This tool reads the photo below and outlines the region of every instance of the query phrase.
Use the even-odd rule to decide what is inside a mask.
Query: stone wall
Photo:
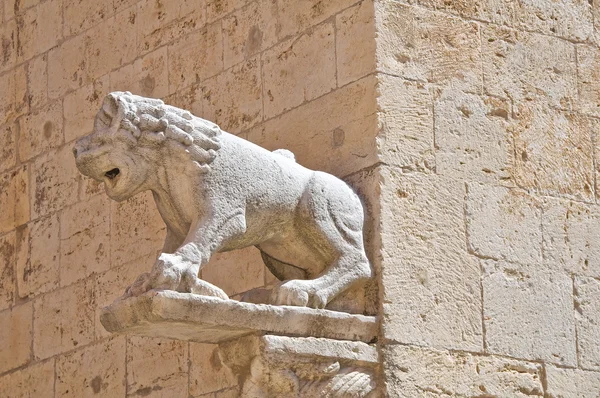
[[[0,6],[0,225],[0,396],[77,397],[90,396],[233,397],[238,395],[238,377],[223,365],[217,346],[130,336],[111,337],[99,323],[99,308],[112,302],[138,274],[150,270],[166,230],[149,194],[121,203],[110,202],[100,186],[78,174],[71,151],[74,139],[91,132],[93,118],[104,96],[111,90],[128,90],[144,96],[157,97],[218,123],[222,128],[271,149],[286,148],[294,151],[300,163],[345,177],[375,163],[376,108],[373,3],[353,0],[319,1],[273,0],[250,1],[120,0],[69,1],[4,0]],[[263,264],[255,248],[216,257],[201,275],[234,296],[274,280]]]
[[[378,167],[381,196],[381,295],[383,304],[382,335],[386,387],[390,396],[407,397],[436,396],[487,397],[503,396],[594,397],[600,395],[600,292],[599,243],[600,231],[597,178],[597,137],[600,130],[600,52],[597,39],[598,1],[506,0],[459,1],[415,0],[376,2],[377,66],[379,73],[380,158],[386,164]]]

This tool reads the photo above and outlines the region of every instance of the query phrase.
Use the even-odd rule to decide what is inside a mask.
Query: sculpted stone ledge
[[[250,334],[273,334],[293,336],[309,336],[340,340],[348,340],[370,342],[376,338],[377,326],[375,317],[301,307],[268,305],[247,303],[194,294],[169,291],[156,291],[152,290],[139,296],[119,300],[104,309],[101,318],[101,322],[107,331],[115,333],[128,333],[147,336],[169,338],[209,343],[219,343]]]

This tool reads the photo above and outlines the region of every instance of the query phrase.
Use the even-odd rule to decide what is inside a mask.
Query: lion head
[[[219,139],[221,131],[217,125],[178,108],[166,105],[161,100],[144,98],[127,92],[113,92],[106,96],[94,122],[94,132],[78,140],[73,149],[77,167],[83,174],[103,183],[108,196],[117,201],[124,200],[142,191],[150,189],[150,182],[156,175],[157,167],[165,162],[161,160],[184,155],[200,173],[208,172],[220,146]]]

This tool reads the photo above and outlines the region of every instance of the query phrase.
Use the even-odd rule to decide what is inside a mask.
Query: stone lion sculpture
[[[228,298],[220,288],[198,278],[199,271],[214,253],[254,246],[259,249],[266,265],[282,283],[272,291],[271,304],[323,308],[340,293],[371,278],[373,271],[363,248],[363,209],[360,200],[350,187],[336,177],[323,172],[309,170],[295,162],[293,154],[285,150],[269,151],[236,136],[222,131],[217,125],[178,108],[164,104],[161,100],[145,98],[126,92],[113,92],[106,97],[95,119],[93,133],[78,140],[73,148],[76,164],[81,173],[103,183],[108,196],[117,201],[123,201],[143,191],[150,190],[167,228],[164,246],[151,272],[140,275],[125,293],[125,297],[139,295],[151,289],[177,291]]]

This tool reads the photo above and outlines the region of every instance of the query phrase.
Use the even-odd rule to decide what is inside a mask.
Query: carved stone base
[[[223,360],[236,374],[243,375],[240,396],[249,398],[270,397],[294,397],[311,398],[330,397],[334,398],[371,397],[377,396],[376,383],[378,356],[375,348],[365,343],[316,338],[287,337],[267,335],[265,336],[249,336],[219,344]]]
[[[247,303],[172,291],[150,291],[140,296],[119,300],[104,309],[100,319],[106,330],[115,333],[127,333],[155,337],[160,337],[209,343],[218,343],[251,334],[275,334],[293,336],[310,336],[341,340],[348,340],[370,342],[374,340],[377,326],[375,317],[301,307],[264,305]]]

